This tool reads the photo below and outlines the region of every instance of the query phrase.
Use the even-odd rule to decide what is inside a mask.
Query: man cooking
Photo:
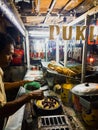
[[[8,83],[4,83],[3,80],[3,72],[2,68],[7,67],[10,63],[13,58],[12,55],[13,57],[14,51],[14,43],[15,43],[11,36],[7,34],[1,33],[0,34],[0,130],[2,130],[4,126],[3,125],[5,121],[5,118],[13,114],[26,103],[30,101],[32,99],[41,99],[45,96],[43,96],[43,92],[40,90],[35,90],[31,92],[24,94],[20,97],[12,101],[8,102],[7,103],[5,89],[6,91],[11,89],[13,88],[16,88],[20,86],[25,84],[25,83],[29,81],[23,81]]]

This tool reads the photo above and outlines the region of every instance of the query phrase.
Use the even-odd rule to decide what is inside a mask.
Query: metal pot
[[[71,92],[75,94],[75,95],[84,96],[91,96],[98,95],[98,83],[81,83],[83,84],[76,85],[76,86],[72,88]]]
[[[43,116],[43,115],[55,115],[55,114],[60,114],[61,112],[63,110],[61,109],[61,104],[57,97],[54,96],[47,96],[47,97],[45,97],[43,100],[36,100],[34,101],[34,109],[37,115]],[[53,105],[53,103],[52,103],[53,101],[56,102],[58,104],[57,107],[50,107],[48,103],[50,103],[50,105],[52,104]],[[47,106],[46,107],[42,105],[43,103],[47,103],[45,105],[47,104]],[[40,103],[38,104],[38,102],[42,102],[43,101],[43,103],[41,104],[42,106],[40,106]],[[48,99],[50,100],[49,102],[48,101],[46,101]],[[52,101],[50,102],[50,101]],[[43,106],[43,107],[42,107]],[[47,107],[48,106],[48,107]]]
[[[88,105],[86,101],[84,102],[83,98],[81,98],[82,96],[89,97],[93,96],[98,95],[98,84],[96,83],[83,83],[78,85],[77,85],[71,89],[72,94],[73,92],[74,98],[74,107],[76,110],[81,112],[82,111],[82,107],[85,106],[83,104],[85,103],[86,105],[85,104],[86,108],[89,104],[88,102]]]

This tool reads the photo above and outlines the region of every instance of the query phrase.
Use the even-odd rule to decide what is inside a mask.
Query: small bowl
[[[26,92],[28,92],[39,89],[41,86],[42,85],[38,82],[33,82],[35,81],[27,83],[24,85],[24,87],[26,90]]]

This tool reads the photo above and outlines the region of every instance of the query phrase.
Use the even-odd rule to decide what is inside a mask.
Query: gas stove
[[[52,116],[44,116],[38,117],[38,130],[72,130],[71,126],[66,115],[54,115]]]
[[[66,114],[63,109],[62,104],[61,102],[61,108],[60,112],[54,115],[55,114],[51,115],[50,116],[47,112],[47,115],[43,116],[43,115],[40,116],[36,114],[36,112],[33,107],[33,101],[27,104],[26,105],[24,115],[22,126],[22,130],[29,130],[27,129],[32,130],[72,130],[70,122]]]

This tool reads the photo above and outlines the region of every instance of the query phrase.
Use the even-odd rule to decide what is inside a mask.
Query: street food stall
[[[23,46],[24,57],[23,58],[23,64],[18,66],[11,64],[9,69],[5,70],[5,81],[9,80],[12,82],[21,79],[28,80],[32,81],[30,83],[20,87],[17,93],[14,97],[17,98],[21,96],[22,94],[27,93],[36,89],[40,89],[43,90],[45,96],[43,100],[32,100],[19,109],[16,113],[9,117],[6,125],[5,130],[65,130],[97,130],[98,126],[97,122],[98,122],[98,82],[98,4],[97,0],[93,1],[87,0],[75,0],[77,1],[62,0],[62,2],[58,0],[49,0],[46,2],[42,0],[13,0],[8,0],[8,3],[6,0],[0,2],[1,19],[5,19],[6,23],[7,23],[4,29],[0,28],[0,30],[6,31],[12,35],[18,43]],[[6,75],[9,71],[12,75]],[[9,76],[13,75],[12,78]]]
[[[54,80],[51,79],[47,81],[47,78],[56,77],[61,76],[62,78],[65,74],[60,74],[56,71],[52,70],[48,71],[48,74],[44,75],[45,72],[41,70],[34,70],[30,69],[32,70],[28,70],[24,78],[25,79],[33,80],[34,81],[30,83],[34,83],[37,82],[39,85],[38,89],[43,89],[45,98],[42,100],[33,100],[24,106],[13,115],[9,117],[7,124],[5,129],[7,130],[16,129],[14,130],[21,129],[25,130],[28,129],[34,130],[43,129],[52,129],[50,130],[56,129],[60,129],[79,130],[77,129],[84,130],[91,129],[97,130],[97,125],[96,127],[97,121],[97,117],[96,115],[98,110],[97,109],[98,104],[96,98],[97,100],[98,83],[82,83],[84,84],[78,83],[78,85],[72,84],[74,82],[69,82],[75,80],[75,77],[71,77],[71,79],[66,81],[66,77],[69,78],[69,77],[65,76],[65,79],[62,81],[59,77],[60,82],[56,82],[57,78]],[[17,99],[22,94],[26,92],[34,90],[32,88],[33,84],[30,87],[30,84],[27,84],[27,86],[21,87],[17,95]],[[94,121],[92,121],[93,115],[94,117]],[[76,77],[76,81],[79,82],[78,80]],[[83,87],[83,91],[81,87],[81,85]],[[62,66],[57,65],[61,68]],[[18,115],[18,119],[17,121],[17,117]],[[88,91],[85,90],[88,89]],[[50,64],[49,62],[48,65]]]

